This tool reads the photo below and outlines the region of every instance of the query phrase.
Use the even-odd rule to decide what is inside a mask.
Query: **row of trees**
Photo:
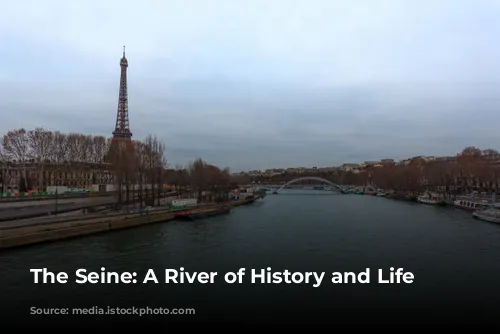
[[[9,131],[1,138],[0,153],[0,167],[3,171],[1,183],[7,183],[5,171],[14,168],[22,172],[22,187],[28,188],[28,168],[35,168],[37,177],[36,184],[43,185],[44,170],[54,171],[54,164],[63,165],[70,169],[78,169],[80,165],[89,163],[100,169],[107,168],[114,176],[114,184],[123,191],[118,192],[118,202],[145,202],[160,204],[164,184],[171,184],[190,191],[200,199],[214,200],[218,201],[227,199],[227,193],[238,185],[254,182],[282,183],[297,177],[297,174],[284,174],[272,177],[231,176],[228,169],[221,169],[199,159],[188,165],[169,169],[165,155],[165,145],[155,135],[149,135],[145,140],[116,142],[107,137],[71,133],[67,134],[38,128],[33,130],[17,129]],[[368,167],[359,172],[320,172],[310,175],[319,176],[339,184],[372,185],[386,189],[417,192],[444,188],[448,192],[467,192],[475,189],[481,191],[490,191],[498,189],[500,182],[500,156],[497,151],[490,149],[482,150],[475,147],[467,147],[454,157],[444,160],[427,161],[422,158],[414,158],[404,165],[387,165],[383,167]]]
[[[101,164],[105,163],[105,157],[111,146],[111,138],[100,136],[85,135],[73,133],[68,134],[59,132],[48,131],[42,128],[37,128],[33,130],[26,130],[23,128],[9,131],[1,138],[0,153],[0,163],[2,163],[4,170],[10,168],[21,169],[23,184],[19,186],[27,190],[29,176],[26,168],[35,166],[38,172],[37,184],[42,185],[45,166],[53,164],[72,165],[77,165],[84,162],[88,163]],[[5,184],[9,180],[3,180]]]
[[[367,167],[356,172],[343,172],[339,170],[328,172],[319,172],[299,175],[302,176],[318,176],[339,184],[372,186],[399,191],[422,192],[433,190],[454,193],[469,192],[475,190],[487,192],[499,189],[500,183],[500,154],[492,149],[481,150],[475,147],[467,147],[455,156],[446,159],[428,160],[420,157],[409,160],[407,164],[387,164],[382,167]],[[298,177],[298,175],[284,173],[273,177],[263,176],[240,176],[240,182],[283,183]]]
[[[119,140],[114,142],[112,138],[74,133],[64,133],[51,131],[41,128],[37,128],[33,130],[17,129],[9,131],[1,138],[0,147],[0,168],[3,172],[0,182],[5,185],[8,181],[9,170],[16,169],[22,173],[20,188],[28,189],[28,183],[30,176],[29,170],[36,170],[36,179],[34,183],[40,186],[44,184],[44,171],[55,172],[56,166],[63,166],[67,170],[77,170],[84,165],[101,170],[108,169],[114,177],[113,182],[118,188],[124,190],[118,192],[118,203],[131,202],[147,203],[148,205],[159,204],[162,197],[164,184],[172,184],[182,189],[188,189],[197,195],[200,199],[205,195],[210,200],[215,200],[219,201],[227,198],[227,193],[235,185],[231,177],[228,169],[221,169],[206,162],[201,159],[196,160],[187,166],[177,165],[175,169],[169,169],[165,153],[165,144],[154,135],[149,135],[143,141],[133,140]]]
[[[392,189],[398,191],[408,191],[416,193],[420,193],[431,190],[452,194],[469,193],[473,191],[487,192],[496,191],[500,184],[500,154],[492,149],[481,150],[475,147],[466,147],[457,155],[448,159],[428,160],[421,158],[414,158],[404,165],[391,165],[380,168],[372,168],[353,177],[357,184],[373,184],[384,189]]]

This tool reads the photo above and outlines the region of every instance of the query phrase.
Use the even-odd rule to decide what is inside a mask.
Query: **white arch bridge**
[[[326,179],[319,177],[314,177],[310,176],[312,177],[302,177],[294,179],[290,181],[289,181],[273,192],[275,193],[279,193],[279,191],[290,185],[303,181],[316,181],[330,185],[332,188],[342,193],[346,193],[349,189],[332,182]]]

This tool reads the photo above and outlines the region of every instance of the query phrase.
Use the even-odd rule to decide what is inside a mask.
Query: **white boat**
[[[472,214],[473,217],[477,219],[489,222],[496,223],[500,224],[500,211],[497,207],[492,207],[487,209],[474,211]]]
[[[457,208],[465,210],[472,211],[481,210],[487,208],[488,204],[488,201],[484,200],[474,200],[458,199],[454,201],[454,206]]]
[[[441,205],[444,203],[443,201],[438,199],[426,197],[420,196],[417,199],[418,202],[423,204],[432,205]]]

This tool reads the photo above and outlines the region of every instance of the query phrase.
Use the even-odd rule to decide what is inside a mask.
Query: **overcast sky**
[[[60,131],[110,135],[115,126],[122,46],[127,45],[130,121],[134,139],[142,139],[149,133],[155,133],[166,143],[169,163],[186,164],[199,156],[220,167],[229,166],[233,171],[298,166],[327,166],[385,158],[401,158],[419,155],[454,155],[467,145],[500,150],[500,1],[496,0],[203,0],[154,1],[76,0],[3,0],[0,14],[0,130],[41,127]]]

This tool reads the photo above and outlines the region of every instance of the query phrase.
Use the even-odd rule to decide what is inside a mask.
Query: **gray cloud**
[[[235,170],[287,166],[324,166],[384,158],[400,158],[423,154],[455,154],[465,146],[495,147],[498,138],[500,75],[498,38],[500,5],[495,1],[419,1],[376,0],[334,1],[208,1],[119,2],[115,1],[28,1],[6,3],[0,15],[0,88],[1,132],[12,128],[41,126],[55,130],[111,135],[115,121],[121,45],[126,43],[129,62],[130,120],[135,139],[154,132],[165,141],[170,162],[185,164],[198,157]]]

